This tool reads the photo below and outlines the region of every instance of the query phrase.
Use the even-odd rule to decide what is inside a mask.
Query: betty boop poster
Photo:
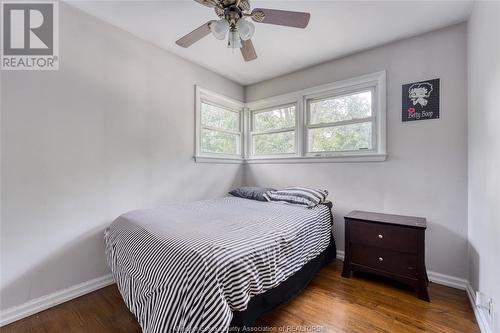
[[[402,121],[408,121],[432,119],[436,119],[440,117],[439,103],[440,93],[440,79],[433,79],[431,80],[418,82],[402,85]]]

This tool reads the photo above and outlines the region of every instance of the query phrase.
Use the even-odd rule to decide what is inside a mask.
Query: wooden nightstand
[[[350,277],[352,271],[362,271],[388,277],[412,286],[417,289],[419,299],[430,301],[427,289],[428,280],[425,265],[425,240],[426,218],[384,214],[359,211],[353,211],[345,217],[345,256],[342,277]]]

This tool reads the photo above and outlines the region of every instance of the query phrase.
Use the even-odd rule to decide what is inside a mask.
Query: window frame
[[[297,105],[296,101],[289,101],[291,102],[261,108],[253,110],[249,110],[249,127],[247,132],[248,134],[248,151],[250,156],[262,159],[264,158],[283,157],[298,157],[298,149],[299,143],[297,135],[298,127],[298,118],[299,118]],[[288,127],[280,129],[270,130],[258,132],[254,131],[254,116],[260,113],[269,112],[281,108],[292,107],[292,105],[295,109],[295,123],[293,127]],[[290,153],[261,154],[256,154],[255,152],[254,137],[259,135],[274,134],[291,132],[294,131],[294,152]]]
[[[246,163],[320,163],[343,162],[374,162],[383,161],[387,159],[386,144],[386,71],[380,71],[373,73],[359,76],[286,94],[260,100],[246,104],[246,118],[251,117],[252,111],[264,108],[272,108],[295,100],[297,125],[296,133],[297,147],[297,156],[274,156],[246,155]],[[308,152],[308,114],[307,105],[308,101],[322,97],[347,95],[372,89],[372,149],[368,150],[330,152]]]
[[[213,161],[227,163],[242,163],[244,154],[244,138],[245,134],[244,127],[244,103],[211,91],[196,85],[195,90],[195,162],[209,162]],[[237,143],[238,152],[234,154],[203,152],[201,145],[201,134],[203,129],[205,129],[239,136],[239,139]],[[238,114],[238,131],[235,132],[231,130],[221,129],[202,125],[201,116],[202,103],[221,108]]]
[[[386,71],[381,71],[359,76],[294,92],[255,101],[248,103],[243,103],[230,98],[209,91],[196,86],[196,148],[195,161],[200,162],[227,163],[317,163],[354,162],[378,162],[387,160],[386,133],[387,129],[386,120]],[[347,95],[368,90],[372,90],[372,149],[351,151],[321,152],[308,152],[308,113],[308,102],[314,99]],[[240,135],[241,141],[240,150],[241,154],[233,155],[210,153],[201,154],[200,140],[201,134],[200,123],[201,102],[205,97],[219,105],[236,109],[240,114]],[[257,155],[253,153],[253,114],[292,104],[295,104],[295,154],[289,154]],[[357,120],[353,122],[365,122]]]
[[[378,130],[376,122],[377,118],[377,101],[376,90],[374,86],[371,85],[367,86],[360,86],[355,89],[347,91],[340,91],[334,90],[318,94],[312,94],[305,97],[305,113],[304,138],[305,156],[312,157],[329,157],[364,154],[371,153],[377,153],[377,132]],[[343,126],[362,123],[366,123],[371,122],[372,137],[371,138],[372,147],[370,149],[337,151],[320,151],[318,152],[310,151],[309,142],[309,130],[314,129],[327,128]],[[339,121],[327,123],[315,124],[310,124],[310,103],[325,100],[338,98],[358,94],[356,93],[371,92],[371,116],[363,118]]]

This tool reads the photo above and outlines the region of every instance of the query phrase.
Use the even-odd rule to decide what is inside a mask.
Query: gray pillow
[[[264,198],[264,194],[269,191],[273,191],[275,190],[271,188],[257,187],[249,187],[243,186],[245,187],[240,187],[232,190],[228,193],[236,197],[260,201],[268,201]]]

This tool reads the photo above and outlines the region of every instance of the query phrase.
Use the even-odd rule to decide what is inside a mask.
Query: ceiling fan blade
[[[210,0],[194,0],[197,2],[201,4],[210,8],[216,7],[215,6],[215,5],[214,1]]]
[[[209,34],[210,34],[210,24],[214,21],[209,21],[181,38],[175,42],[178,45],[182,47],[186,48],[190,46],[201,39]]]
[[[259,8],[255,8],[252,12],[251,17],[255,22],[271,24],[293,27],[300,28],[304,28],[308,25],[310,18],[310,13],[302,12],[296,12],[280,10],[269,9]]]
[[[244,59],[247,62],[254,60],[257,58],[257,55],[252,42],[251,40],[241,40],[242,47],[241,48],[241,52]]]

